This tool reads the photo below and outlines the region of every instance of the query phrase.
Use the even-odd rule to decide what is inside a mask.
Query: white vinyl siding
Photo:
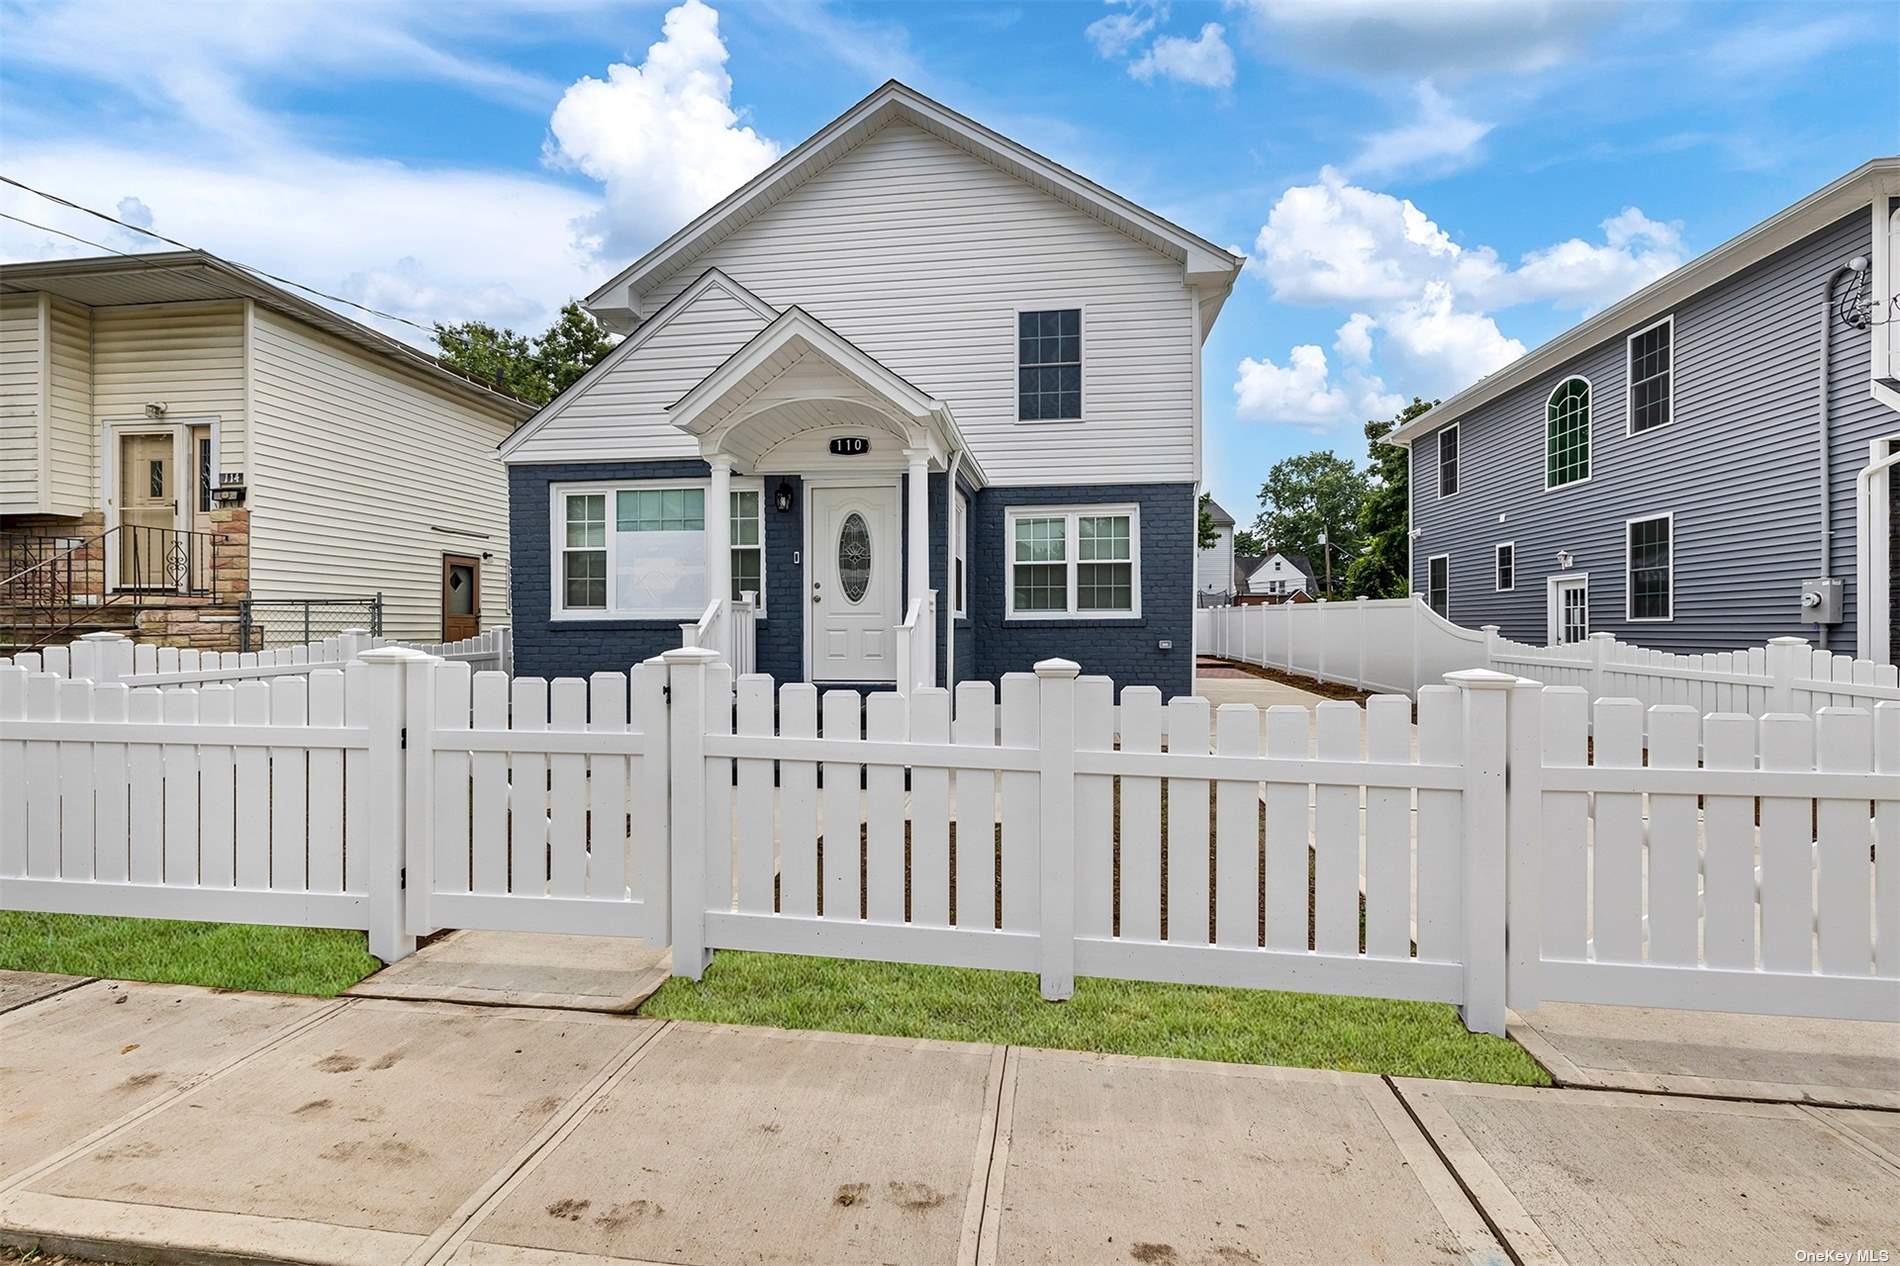
[[[1082,353],[1086,419],[1078,428],[1059,428],[1063,483],[1194,481],[1195,365],[1194,313],[1179,263],[918,127],[895,123],[884,127],[780,201],[688,263],[646,300],[653,311],[710,267],[718,267],[775,308],[796,304],[920,389],[950,404],[973,453],[994,485],[1050,483],[1054,437],[1048,428],[1017,422],[1017,310],[1085,307],[1086,331]],[[632,414],[608,409],[613,451],[622,452]]]
[[[42,403],[43,360],[40,333],[41,297],[36,294],[0,294],[0,513],[32,513],[42,510],[43,481],[40,470],[40,418]]]
[[[441,633],[441,557],[445,552],[481,556],[483,628],[507,623],[508,530],[505,469],[492,451],[513,426],[512,418],[453,397],[412,374],[287,317],[257,308],[253,346],[255,418],[251,500],[251,587],[257,597],[359,597],[381,592],[385,599],[385,634],[396,639],[435,640]]]
[[[88,308],[53,297],[46,308],[48,339],[45,400],[51,513],[78,515],[96,507],[99,457],[92,403],[92,314]]]
[[[182,303],[93,309],[93,414],[98,421],[143,420],[147,403],[164,402],[167,421],[188,422],[208,417],[218,418],[220,470],[244,471],[247,446],[243,301],[234,300],[215,303]]]
[[[662,459],[700,456],[697,440],[670,424],[665,410],[766,326],[768,319],[715,283],[648,336],[633,333],[639,344],[615,359],[598,378],[571,391],[508,458],[512,461],[535,462]]]

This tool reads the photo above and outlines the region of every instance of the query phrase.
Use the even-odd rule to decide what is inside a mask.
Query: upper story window
[[[1669,424],[1673,417],[1673,316],[1630,336],[1627,343],[1627,364],[1629,387],[1629,433],[1633,435]]]
[[[1453,495],[1458,491],[1458,427],[1454,424],[1439,431],[1438,446],[1439,491],[1441,498]]]
[[[1015,508],[1007,511],[1008,573],[1006,580],[1006,614],[1008,618],[1103,617],[1139,616],[1139,515],[1136,506],[1093,506],[1069,509]]]
[[[1019,420],[1080,420],[1081,415],[1081,309],[1071,308],[1018,312],[1018,360]]]
[[[706,606],[708,581],[705,552],[705,484],[643,481],[628,485],[579,485],[553,489],[555,615],[677,620],[697,617]],[[758,593],[760,613],[764,611],[763,489],[757,485],[732,487],[730,498],[732,598],[747,588]]]
[[[1673,515],[1667,515],[1631,520],[1626,524],[1626,575],[1628,599],[1627,618],[1632,621],[1667,621],[1673,618]]]
[[[1572,377],[1561,383],[1550,396],[1547,405],[1546,457],[1547,463],[1546,488],[1551,489],[1588,480],[1590,473],[1591,390],[1588,381],[1581,377]]]

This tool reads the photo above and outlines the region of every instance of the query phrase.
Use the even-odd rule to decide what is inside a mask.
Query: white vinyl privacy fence
[[[98,682],[119,682],[133,687],[195,685],[302,675],[321,667],[342,668],[364,651],[401,644],[448,661],[468,664],[471,668],[513,672],[512,632],[506,625],[451,643],[399,644],[361,630],[348,630],[312,643],[255,652],[220,652],[136,642],[117,632],[87,634],[67,645],[47,646],[0,659],[0,666],[14,664],[28,670]]]
[[[1578,686],[1592,699],[1627,698],[1646,704],[1683,704],[1708,712],[1736,712],[1756,717],[1789,712],[1812,714],[1825,707],[1872,707],[1883,701],[1900,701],[1900,676],[1894,667],[1811,648],[1803,638],[1777,638],[1761,648],[1682,655],[1630,645],[1605,632],[1565,645],[1538,647],[1502,638],[1494,625],[1474,631],[1449,623],[1417,598],[1220,607],[1196,611],[1197,651],[1378,692],[1410,693],[1462,668],[1487,668],[1551,685]]]
[[[1036,971],[1048,998],[1068,997],[1078,974],[1452,1002],[1474,1029],[1501,1032],[1505,1008],[1546,998],[1900,1020],[1900,703],[1757,720],[1612,699],[1596,703],[1592,743],[1586,693],[1472,669],[1406,698],[1261,710],[1114,686],[1056,660],[1002,681],[864,695],[743,675],[696,647],[586,681],[509,678],[399,648],[377,648],[348,665],[262,681],[135,689],[0,666],[0,906],[362,927],[385,959],[440,926],[636,935],[672,944],[676,971],[696,978],[720,948]]]

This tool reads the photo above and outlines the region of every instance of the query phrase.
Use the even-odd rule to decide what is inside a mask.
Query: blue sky
[[[1900,5],[1578,4],[1533,0],[1235,0],[1228,3],[638,4],[551,0],[522,4],[106,3],[0,5],[0,171],[235,258],[420,322],[478,317],[529,329],[890,76],[904,81],[1251,258],[1206,350],[1207,483],[1244,523],[1272,461],[1317,446],[1363,457],[1360,424],[1415,394],[1442,396],[1900,141]],[[141,238],[7,189],[0,210],[126,251]],[[95,252],[54,235],[0,220],[0,260]]]

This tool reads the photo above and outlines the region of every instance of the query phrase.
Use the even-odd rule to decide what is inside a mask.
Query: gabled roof
[[[585,307],[600,313],[642,313],[645,295],[733,231],[760,215],[873,133],[894,121],[919,127],[1071,205],[1182,264],[1190,286],[1205,287],[1224,297],[1245,260],[898,82],[891,79],[747,183],[685,226],[587,297]]]
[[[406,366],[440,388],[508,417],[525,418],[535,406],[497,391],[444,365],[435,357],[273,283],[235,263],[201,250],[182,250],[133,255],[115,255],[0,264],[0,293],[45,292],[90,307],[245,299],[297,319],[383,359]]]
[[[1461,391],[1391,433],[1386,442],[1406,445],[1509,391],[1559,367],[1622,331],[1633,331],[1664,315],[1676,306],[1834,222],[1876,197],[1900,193],[1900,155],[1872,160],[1563,333]]]
[[[768,325],[778,317],[778,311],[718,269],[711,267],[619,343],[605,356],[558,396],[525,421],[498,446],[498,454],[505,459],[573,402],[583,396],[591,385],[630,355],[710,289],[720,289],[754,312]]]
[[[1236,521],[1216,502],[1210,498],[1205,504],[1204,508],[1211,522],[1218,527],[1232,527]]]
[[[1273,550],[1258,559],[1253,569],[1256,571],[1276,557],[1282,558],[1292,567],[1308,579],[1314,579],[1316,575],[1308,558],[1302,554],[1285,551]]]

